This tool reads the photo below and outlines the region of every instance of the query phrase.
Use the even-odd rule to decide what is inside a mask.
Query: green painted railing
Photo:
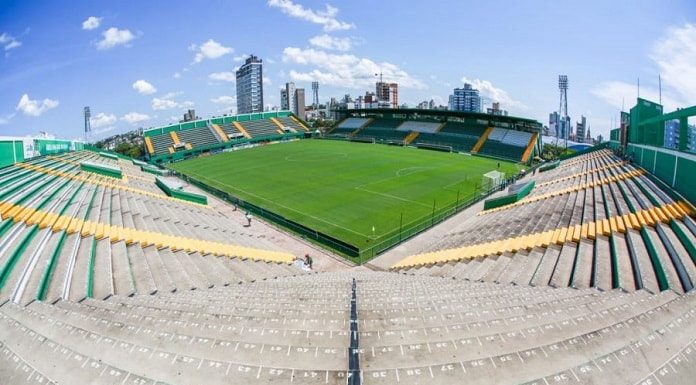
[[[90,172],[118,179],[122,179],[122,172],[120,168],[116,167],[109,166],[88,162],[80,162],[80,169],[87,172]]]
[[[508,194],[500,197],[489,199],[484,202],[484,210],[491,209],[508,205],[519,201],[528,195],[533,189],[535,185],[535,181],[530,181],[521,186],[517,191]]]
[[[156,177],[156,185],[165,192],[168,196],[200,204],[207,205],[207,197],[204,195],[198,194],[177,189],[173,189],[169,186],[162,180],[158,177]]]

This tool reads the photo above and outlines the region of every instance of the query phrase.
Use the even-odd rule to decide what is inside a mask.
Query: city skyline
[[[667,112],[696,100],[696,19],[696,4],[682,0],[660,8],[658,2],[604,4],[600,2],[567,3],[550,10],[537,1],[504,6],[444,1],[434,5],[413,4],[406,10],[384,4],[371,4],[371,12],[356,4],[309,1],[272,0],[250,4],[239,2],[197,4],[196,28],[184,28],[176,21],[190,16],[183,4],[167,6],[158,2],[137,5],[137,13],[116,3],[82,4],[76,9],[45,1],[36,3],[8,2],[1,16],[0,40],[4,49],[0,79],[0,134],[22,136],[46,131],[60,137],[77,138],[83,136],[83,107],[91,106],[93,133],[102,137],[137,128],[171,123],[191,107],[203,118],[230,112],[237,107],[235,72],[248,56],[255,53],[264,62],[264,107],[280,105],[280,88],[290,81],[298,88],[309,89],[314,80],[321,84],[321,103],[348,93],[355,96],[373,90],[381,72],[385,83],[399,84],[399,102],[414,107],[424,99],[443,106],[452,90],[469,83],[481,92],[483,112],[495,101],[512,115],[533,118],[548,125],[548,114],[558,108],[557,75],[569,75],[569,114],[574,121],[585,115],[593,134],[607,136],[612,121],[616,121],[622,103],[629,107],[636,99],[636,79],[641,78],[641,97],[657,100],[657,75],[662,74],[662,100]],[[379,34],[379,17],[387,11],[394,22],[389,34]],[[493,9],[506,28],[490,26],[484,16]],[[472,22],[460,32],[459,19],[450,15],[465,13]],[[428,32],[429,38],[413,33],[413,24]],[[260,18],[264,21],[263,34],[253,32]],[[477,37],[460,44],[461,36],[474,32]],[[560,15],[572,15],[579,22],[571,24]],[[234,17],[228,27],[222,20]],[[231,15],[253,15],[247,18]]]

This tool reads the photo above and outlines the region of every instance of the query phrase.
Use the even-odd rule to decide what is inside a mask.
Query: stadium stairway
[[[210,124],[209,127],[213,133],[217,137],[220,142],[225,142],[229,141],[229,138],[226,133],[222,130],[220,126],[216,124]]]
[[[146,147],[147,150],[150,155],[154,155],[155,154],[155,150],[153,146],[152,141],[150,137],[145,137],[144,140]]]
[[[418,137],[420,133],[415,131],[411,131],[404,139],[404,144],[406,145],[411,143]]]
[[[233,121],[233,126],[247,138],[251,138],[252,137],[251,135],[241,123],[237,121],[235,121],[234,123]]]
[[[538,138],[539,133],[533,133],[527,145],[520,161],[523,163],[528,163],[533,152],[533,150]]]
[[[488,127],[479,138],[478,140],[471,150],[471,153],[476,154],[480,149],[486,141],[488,137],[493,130],[493,127]]]

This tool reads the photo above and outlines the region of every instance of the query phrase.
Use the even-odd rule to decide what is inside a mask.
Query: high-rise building
[[[305,92],[304,88],[297,88],[295,91],[295,108],[293,112],[302,119],[305,119]]]
[[[507,116],[508,112],[507,111],[500,108],[500,103],[498,102],[493,102],[491,108],[487,108],[487,113],[493,115]]]
[[[190,109],[185,113],[184,113],[182,122],[186,122],[195,120],[199,119],[196,115],[195,111],[194,109]]]
[[[455,88],[452,95],[449,96],[449,109],[454,111],[475,112],[480,112],[481,100],[479,94],[479,90],[473,88],[471,84],[465,83],[463,88]]]
[[[376,90],[375,94],[378,101],[383,102],[382,104],[387,104],[391,108],[398,108],[398,83],[388,83],[380,81],[376,83]]]
[[[264,111],[263,90],[263,83],[262,60],[252,54],[236,72],[237,113],[241,114],[259,112]]]
[[[299,117],[304,118],[305,110],[305,92],[303,88],[296,88],[294,82],[285,83],[285,87],[280,90],[281,106],[281,110],[289,110]]]
[[[581,115],[581,120],[580,122],[576,122],[576,128],[575,133],[576,141],[581,142],[583,142],[585,138],[587,126],[586,117]]]
[[[313,83],[312,81],[313,103],[313,109],[317,109],[319,105],[319,83],[318,81],[314,81]]]
[[[562,139],[570,138],[571,130],[571,121],[570,117],[561,118],[560,114],[555,111],[549,115],[549,130],[551,135],[556,137]]]

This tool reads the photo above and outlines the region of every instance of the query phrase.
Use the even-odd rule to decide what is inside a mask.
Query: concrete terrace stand
[[[120,168],[115,166],[112,166],[85,161],[80,163],[80,167],[82,171],[90,172],[114,178],[121,179],[122,177],[122,172]]]

